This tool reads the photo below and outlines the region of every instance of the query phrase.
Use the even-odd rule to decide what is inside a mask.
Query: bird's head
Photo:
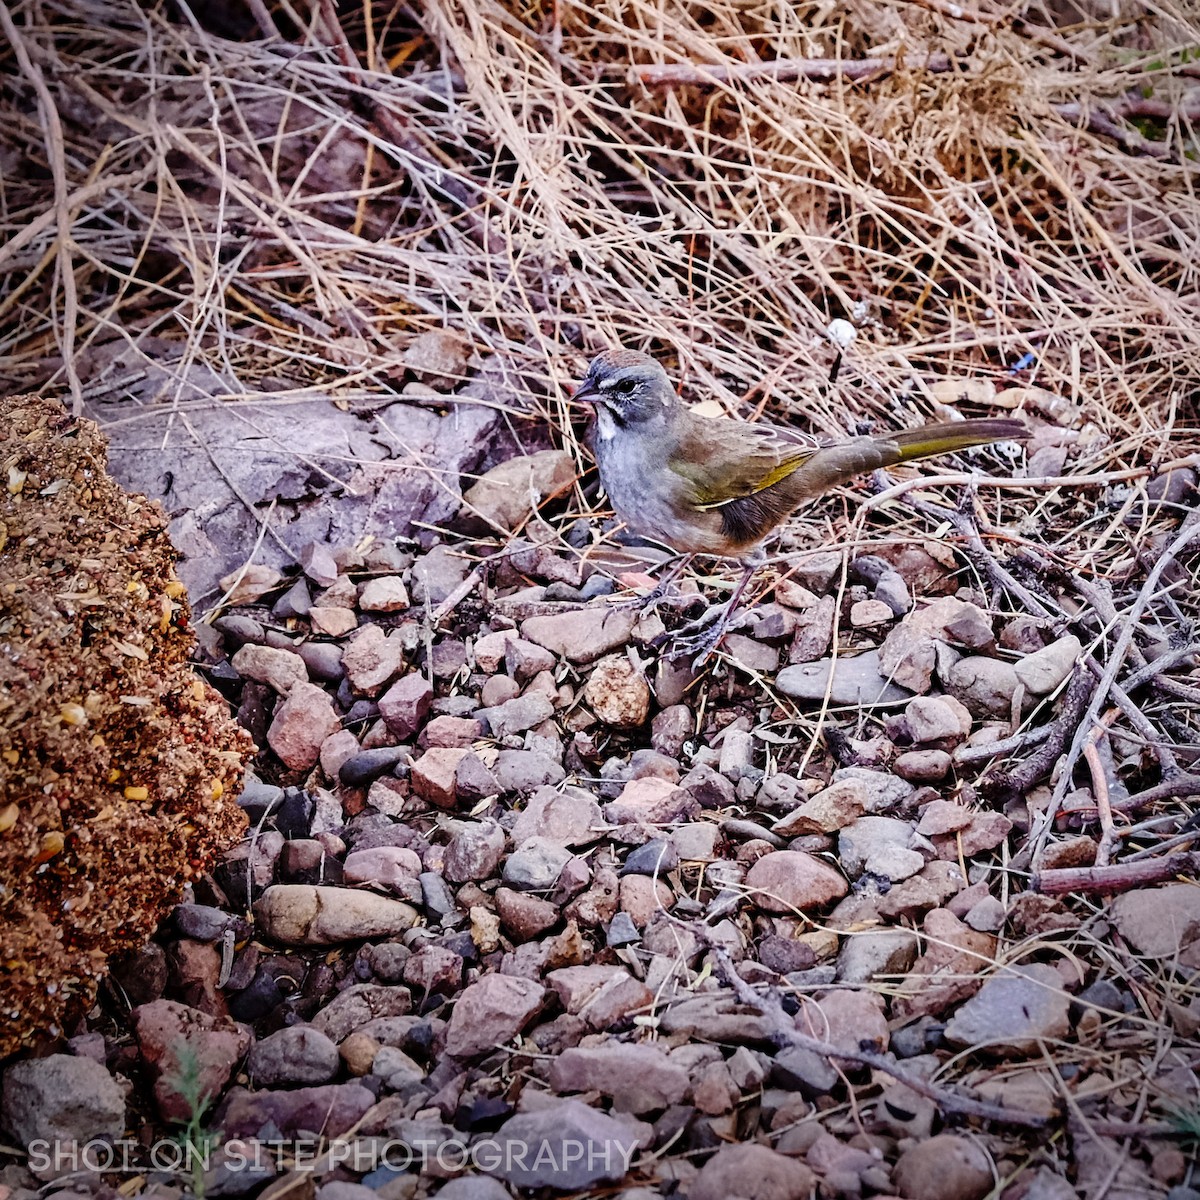
[[[677,402],[677,397],[663,368],[650,356],[636,351],[619,350],[602,353],[591,362],[582,382],[572,398],[596,406],[602,436],[611,436],[614,430],[652,426],[665,420]]]

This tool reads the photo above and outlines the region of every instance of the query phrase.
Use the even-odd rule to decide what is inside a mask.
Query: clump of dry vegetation
[[[105,472],[105,442],[92,421],[75,419],[53,400],[17,396],[0,401],[0,462],[7,482],[0,518],[0,850],[0,916],[6,932],[0,970],[0,1055],[55,1039],[90,1006],[110,955],[139,948],[179,896],[183,883],[198,876],[245,827],[235,800],[251,745],[214,692],[187,665],[194,643],[162,511],[143,497],[126,495]]]

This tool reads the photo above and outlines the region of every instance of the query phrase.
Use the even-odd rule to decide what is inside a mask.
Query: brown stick
[[[1051,724],[1043,745],[1027,759],[1011,770],[991,772],[980,783],[980,791],[989,797],[1002,798],[1006,801],[1024,796],[1032,787],[1050,774],[1065,749],[1068,739],[1077,727],[1081,716],[1092,694],[1094,684],[1088,672],[1076,668],[1072,678],[1063,695],[1060,712]]]
[[[1119,863],[1112,866],[1051,869],[1035,873],[1031,878],[1032,890],[1047,895],[1094,893],[1117,893],[1200,871],[1200,852],[1188,852],[1134,862]]]
[[[854,1063],[888,1075],[914,1092],[934,1102],[943,1113],[975,1118],[1009,1126],[1031,1129],[1044,1129],[1052,1123],[1050,1118],[1021,1110],[974,1099],[936,1086],[900,1066],[891,1056],[872,1051],[841,1046],[801,1033],[776,997],[759,993],[739,975],[726,949],[711,934],[707,927],[698,922],[684,922],[674,918],[681,926],[691,931],[707,946],[719,974],[741,1003],[756,1010],[770,1023],[772,1034],[777,1041],[828,1059]]]
[[[910,62],[901,57],[887,57],[852,60],[830,59],[782,59],[757,63],[730,65],[675,63],[638,65],[631,68],[631,81],[650,87],[696,86],[711,87],[760,79],[787,81],[804,78],[816,81],[843,79],[854,81],[889,74]],[[918,58],[911,59],[911,66],[933,73],[945,73],[952,69],[955,61],[945,54],[930,54],[923,61]]]
[[[1083,755],[1087,763],[1092,780],[1102,834],[1095,858],[1095,866],[1099,868],[1108,865],[1114,839],[1113,812],[1107,776],[1098,748],[1099,740],[1106,735],[1109,726],[1118,714],[1118,709],[1111,707],[1094,727],[1084,744]]]
[[[1112,807],[1116,812],[1127,813],[1135,812],[1160,800],[1195,796],[1200,794],[1200,776],[1179,770],[1174,773],[1166,776],[1156,785],[1113,803]]]

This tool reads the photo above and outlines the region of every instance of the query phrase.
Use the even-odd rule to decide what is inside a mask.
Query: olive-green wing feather
[[[692,417],[681,425],[680,435],[668,458],[667,467],[684,482],[688,505],[698,511],[708,511],[767,490],[785,480],[813,456],[819,445],[816,439],[771,426],[744,425],[730,421]]]

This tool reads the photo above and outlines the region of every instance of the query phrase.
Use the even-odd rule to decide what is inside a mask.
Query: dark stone
[[[256,779],[248,777],[238,801],[239,806],[246,812],[247,818],[252,826],[260,823],[283,803],[284,790],[278,786],[266,784]]]
[[[237,721],[251,736],[257,746],[267,745],[266,736],[275,694],[269,686],[248,680],[242,688],[242,695],[237,714]]]
[[[392,771],[395,766],[411,757],[411,748],[406,746],[391,746],[360,751],[345,762],[338,773],[342,785],[359,787],[367,785],[383,775]]]
[[[249,935],[250,927],[244,920],[215,906],[193,903],[185,903],[177,906],[173,911],[172,916],[175,927],[180,934],[193,940],[211,943],[221,939],[227,929],[234,929],[239,941]]]
[[[312,607],[312,600],[307,581],[304,577],[300,576],[288,591],[278,598],[272,608],[272,616],[280,620],[296,617],[307,617]]]
[[[767,935],[761,939],[758,948],[758,960],[768,969],[782,975],[786,975],[798,971],[806,970],[815,964],[816,956],[811,947],[806,944],[793,939],[777,935]]]
[[[135,1007],[159,999],[166,988],[168,971],[165,952],[158,943],[150,942],[141,949],[114,961],[110,968],[111,979],[124,992],[130,1006]]]
[[[246,1023],[253,1023],[266,1016],[284,1000],[284,995],[273,973],[265,967],[260,966],[249,986],[236,994],[227,996],[229,1012],[234,1019]]]
[[[621,875],[637,874],[662,876],[677,866],[679,862],[678,852],[674,844],[664,838],[655,838],[632,850],[626,858],[620,872]]]
[[[289,788],[285,790],[283,802],[275,814],[275,826],[286,839],[308,838],[315,810],[315,799],[303,790],[298,788]]]

